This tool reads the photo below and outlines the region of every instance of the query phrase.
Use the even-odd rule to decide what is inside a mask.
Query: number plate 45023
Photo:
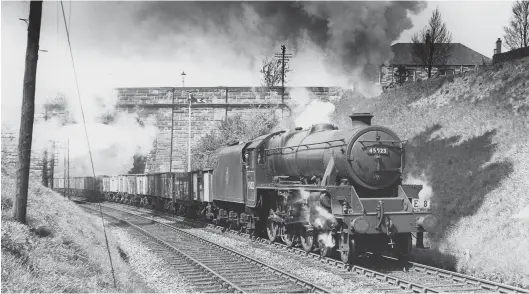
[[[378,155],[376,154],[384,155],[388,155],[389,151],[387,147],[368,147],[367,149],[367,153],[370,155]]]

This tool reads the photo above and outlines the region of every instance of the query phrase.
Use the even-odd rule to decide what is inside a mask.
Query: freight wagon
[[[211,187],[212,169],[189,172],[185,172],[117,175],[113,176],[85,177],[54,178],[54,189],[68,196],[90,201],[104,200],[170,212],[183,215],[194,216],[206,207],[207,203],[211,201]]]

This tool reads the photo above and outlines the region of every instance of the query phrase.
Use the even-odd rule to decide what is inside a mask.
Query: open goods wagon
[[[84,177],[56,178],[54,180],[54,188],[63,194],[66,189],[67,195],[74,195],[88,199],[97,200],[101,196],[104,200],[169,211],[185,215],[194,215],[204,208],[207,202],[211,202],[211,183],[212,169],[202,171],[163,173],[118,175],[112,176],[101,176],[96,178]]]

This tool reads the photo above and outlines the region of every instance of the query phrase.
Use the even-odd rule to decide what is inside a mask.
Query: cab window
[[[247,163],[246,161],[247,167],[251,168],[249,167],[253,167],[253,152],[249,152],[245,154],[247,154]]]
[[[258,152],[257,159],[257,163],[260,164],[264,164],[264,152],[263,148],[260,148]]]

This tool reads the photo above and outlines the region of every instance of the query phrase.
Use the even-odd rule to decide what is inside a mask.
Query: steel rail
[[[307,258],[312,258],[326,264],[332,265],[338,268],[361,275],[378,280],[378,281],[385,282],[393,286],[396,286],[404,290],[410,290],[419,293],[440,293],[433,288],[415,283],[411,281],[386,274],[380,272],[356,265],[352,265],[344,263],[341,261],[319,255],[312,252],[308,253],[302,249],[298,248],[290,247],[284,244],[276,242],[272,242],[268,239],[257,237],[253,237],[247,234],[232,230],[227,231],[232,234],[246,237],[255,241],[277,247]],[[219,227],[211,225],[210,227],[219,230],[223,227]]]
[[[192,224],[198,224],[205,225],[210,228],[223,232],[228,232],[235,235],[243,236],[258,242],[263,243],[277,247],[279,247],[306,257],[311,257],[314,259],[319,260],[323,263],[334,265],[339,268],[372,278],[376,279],[376,280],[388,283],[390,285],[398,287],[404,290],[411,290],[418,293],[439,293],[439,291],[429,287],[400,278],[392,276],[366,268],[356,265],[349,265],[337,260],[325,257],[321,257],[320,255],[313,253],[306,253],[304,250],[287,246],[287,245],[276,242],[272,243],[267,239],[257,237],[253,237],[247,234],[238,232],[233,230],[227,230],[223,227],[188,219],[189,218],[179,217],[180,219]],[[161,223],[164,225],[174,229],[181,230],[170,225]],[[121,209],[111,207],[104,205],[106,207],[122,211]],[[250,257],[249,258],[259,263],[262,263]],[[186,233],[194,236],[195,235],[184,231]],[[233,250],[226,248],[229,251],[233,252]],[[136,213],[126,212],[135,215]],[[217,246],[222,247],[221,245],[213,244]],[[203,238],[197,237],[203,240]],[[211,243],[210,241],[204,240],[206,241]],[[310,283],[305,281],[305,283]]]
[[[299,255],[319,260],[323,263],[331,264],[341,268],[346,268],[350,271],[354,271],[357,273],[363,273],[367,275],[381,276],[392,285],[399,286],[403,289],[408,290],[413,290],[414,292],[435,293],[439,293],[444,292],[431,287],[423,286],[404,279],[385,274],[359,266],[346,264],[340,261],[313,253],[308,253],[299,248],[289,247],[284,244],[276,242],[272,243],[267,239],[258,237],[253,237],[249,235],[232,230],[229,233],[249,238],[259,242],[269,244],[276,247],[280,247]],[[489,291],[493,291],[501,293],[529,293],[529,290],[517,287],[486,280],[455,272],[429,266],[414,262],[408,261],[407,264],[412,265],[412,269],[416,271],[426,273],[431,275],[435,275],[444,278],[449,278],[453,281],[457,282],[461,282],[472,286],[476,286]],[[382,255],[383,258],[389,259],[395,261],[399,261],[396,258],[388,256]],[[223,227],[207,224],[211,228],[220,230]]]
[[[242,289],[232,283],[228,280],[221,276],[212,269],[206,265],[192,257],[188,255],[179,249],[151,234],[144,229],[138,226],[120,218],[116,216],[103,212],[107,217],[113,218],[122,223],[124,223],[145,235],[158,243],[163,245],[168,248],[172,250],[185,259],[188,260],[205,269],[212,275],[217,278],[217,282],[219,283],[221,288],[226,288],[226,283],[228,286],[228,290],[232,290],[234,292],[246,293]],[[107,208],[109,206],[103,206]],[[94,211],[94,209],[88,208]]]
[[[391,285],[397,286],[404,290],[411,290],[415,292],[430,293],[441,293],[445,291],[426,286],[410,281],[356,265],[345,264],[341,261],[327,257],[323,257],[318,254],[305,252],[303,249],[291,247],[278,242],[271,242],[267,239],[253,236],[233,230],[227,230],[226,228],[180,216],[175,216],[163,213],[168,217],[191,224],[204,225],[208,228],[222,232],[227,232],[231,234],[248,238],[254,241],[274,246],[307,258],[318,260],[323,263],[333,265],[339,268],[376,279],[380,281],[384,281]],[[444,278],[451,279],[452,281],[464,283],[470,286],[476,286],[488,291],[493,291],[501,293],[529,293],[529,290],[513,286],[503,284],[447,270],[434,267],[414,262],[408,261],[407,264],[412,265],[411,269],[415,271],[437,276]],[[382,255],[381,257],[394,261],[398,261],[398,259],[388,256]],[[149,211],[149,209],[143,208]]]
[[[308,281],[290,274],[282,270],[262,262],[251,257],[241,253],[219,244],[212,242],[192,233],[188,232],[176,227],[160,222],[148,217],[143,216],[127,211],[122,210],[118,208],[103,205],[103,207],[116,210],[122,212],[138,217],[143,218],[169,228],[182,234],[196,239],[202,243],[219,248],[221,250],[231,255],[235,255],[241,259],[245,260],[262,268],[270,270],[273,273],[281,277],[287,278],[291,281],[303,287],[311,292],[324,293],[333,293],[330,290],[316,285]]]
[[[412,269],[416,271],[451,279],[457,282],[461,282],[469,284],[480,287],[486,290],[499,292],[502,293],[509,293],[513,292],[522,293],[529,293],[529,290],[513,286],[503,284],[475,277],[442,269],[418,263],[410,261],[408,261],[407,264],[412,265]],[[383,258],[395,261],[399,260],[390,256],[382,255]]]

